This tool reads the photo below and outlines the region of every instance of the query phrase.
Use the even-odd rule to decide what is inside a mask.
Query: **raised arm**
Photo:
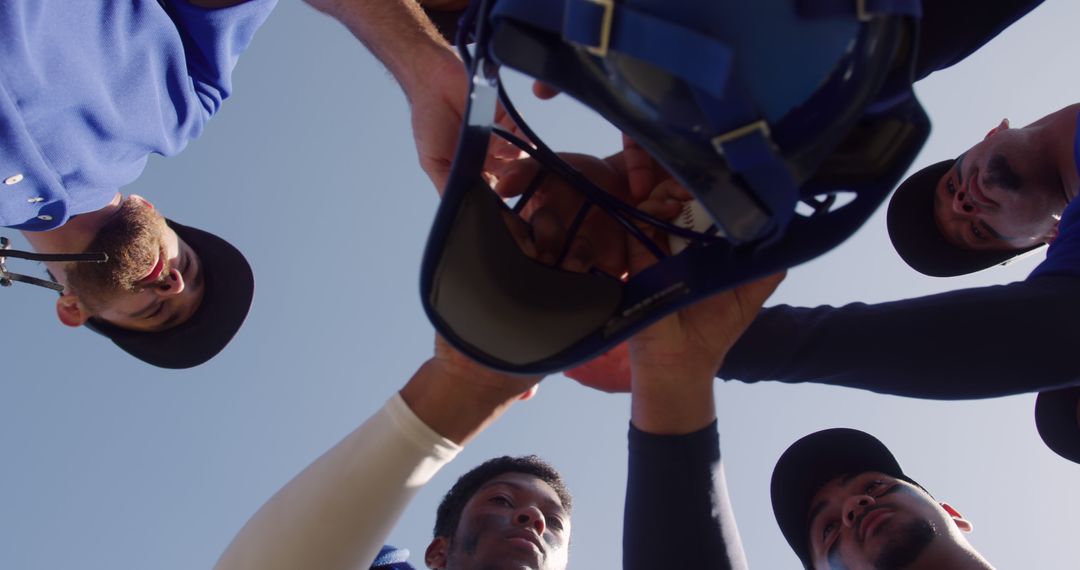
[[[440,468],[456,456],[463,445],[503,413],[515,401],[530,393],[538,378],[526,379],[496,374],[471,363],[439,341],[435,357],[422,366],[396,396],[366,422],[315,461],[273,496],[246,524],[217,563],[217,570],[266,570],[312,568],[323,570],[355,570],[369,566],[412,497]]]
[[[785,305],[764,309],[729,354],[718,374],[721,378],[751,382],[763,380],[822,383],[913,397],[951,400],[995,397],[1043,390],[1080,382],[1080,369],[1069,356],[1073,349],[1075,324],[1080,316],[1080,279],[1066,276],[1043,276],[1012,284],[954,291],[925,297],[877,304],[856,303],[840,307],[799,308]]]
[[[445,186],[449,174],[466,105],[468,82],[465,70],[455,51],[444,38],[420,5],[415,0],[305,0],[311,5],[341,22],[383,63],[402,87],[411,107],[413,132],[420,164],[440,192]],[[491,145],[485,171],[496,172],[506,160],[519,158],[522,154],[507,143],[496,141]],[[423,3],[434,10],[460,9],[462,3],[457,0],[431,0]],[[500,114],[500,122],[509,127],[504,116]]]
[[[719,367],[729,349],[779,282],[778,275],[716,295],[671,315],[644,330],[630,340],[630,362],[632,381],[631,425],[629,439],[629,467],[624,525],[623,564],[626,569],[682,568],[746,568],[746,563],[729,499],[720,458],[713,390],[713,370]],[[655,194],[641,209],[663,218],[678,214],[679,204],[664,206],[665,196]],[[630,248],[630,271],[638,271],[649,262],[638,245]]]

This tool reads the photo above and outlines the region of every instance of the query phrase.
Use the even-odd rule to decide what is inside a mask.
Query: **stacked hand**
[[[495,188],[499,195],[509,199],[524,192],[534,180],[541,176],[539,189],[534,193],[521,212],[521,224],[508,220],[511,230],[526,253],[544,263],[554,264],[566,246],[568,229],[586,201],[582,193],[552,172],[547,172],[533,159],[521,159],[510,164],[498,173],[499,181]],[[621,275],[627,265],[624,232],[617,222],[598,207],[591,207],[569,246],[568,254],[561,266],[566,270],[582,272],[594,267],[613,275]],[[608,163],[592,156],[564,153],[561,158],[598,186],[620,199],[626,199],[625,185],[618,172]]]
[[[460,131],[464,119],[469,85],[466,71],[461,61],[449,50],[442,50],[439,55],[427,58],[424,71],[424,80],[406,88],[406,94],[410,102],[412,127],[420,164],[441,194],[444,190],[455,154]],[[490,142],[483,172],[491,179],[508,164],[522,157],[521,151],[501,138],[493,136]],[[495,116],[496,123],[513,132],[519,131],[500,105]]]
[[[674,378],[700,377],[705,373],[711,380],[727,352],[753,320],[764,301],[775,289],[784,276],[780,273],[718,294],[672,314],[639,333],[628,342],[617,346],[594,360],[566,372],[567,376],[585,385],[609,392],[630,392],[632,373],[666,374]],[[685,201],[692,199],[692,195],[673,180],[668,178],[656,186],[647,200],[639,206],[641,210],[661,219],[671,219],[678,215]],[[628,260],[631,275],[636,274],[656,261],[635,239],[628,242]],[[655,234],[655,228],[643,228],[646,233]],[[663,247],[665,240],[655,240]]]

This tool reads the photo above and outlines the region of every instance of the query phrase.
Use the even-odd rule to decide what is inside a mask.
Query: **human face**
[[[534,476],[520,473],[505,473],[495,477],[480,487],[464,506],[458,527],[448,546],[444,564],[432,566],[449,570],[562,570],[567,566],[570,534],[570,519],[554,489],[544,481]]]
[[[1026,129],[1010,129],[1006,120],[982,141],[960,156],[939,182],[935,192],[935,217],[939,228],[948,241],[961,248],[976,250],[1020,250],[1053,240],[1062,213],[1069,200],[1067,182],[1071,177],[1060,168],[1038,136],[1034,136]]]
[[[921,555],[936,541],[948,540],[956,535],[954,525],[949,514],[923,491],[911,484],[878,472],[864,472],[835,478],[820,489],[812,501],[808,516],[811,560],[815,569],[885,570],[915,568]]]
[[[202,268],[198,256],[164,221],[149,202],[136,195],[122,201],[116,212],[100,229],[90,249],[106,251],[110,256],[110,264],[76,264],[67,271],[68,281],[79,298],[85,316],[94,316],[124,328],[143,331],[162,331],[186,321],[197,309],[203,297],[203,281]]]

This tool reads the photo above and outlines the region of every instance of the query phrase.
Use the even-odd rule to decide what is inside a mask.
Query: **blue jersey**
[[[121,2],[100,0],[6,0],[0,3],[0,108],[0,226],[43,232],[63,225],[71,216],[100,209],[109,203],[120,187],[138,178],[151,152],[169,156],[180,152],[191,139],[197,137],[231,90],[230,76],[237,59],[274,6],[277,0],[252,0],[231,8],[212,10],[198,8],[183,0],[129,0]]]
[[[1053,243],[1048,247],[1046,260],[1033,271],[1029,278],[1051,275],[1063,275],[1080,276],[1080,198],[1074,198],[1066,208],[1059,223],[1057,236]],[[1078,172],[1080,172],[1080,114],[1078,113],[1076,134],[1074,136],[1074,160]]]

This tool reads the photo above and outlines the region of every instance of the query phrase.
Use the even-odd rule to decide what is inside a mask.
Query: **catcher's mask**
[[[460,350],[490,367],[516,373],[543,373],[566,368],[606,350],[657,319],[706,296],[811,259],[840,244],[867,220],[906,170],[929,134],[929,121],[910,89],[919,11],[919,0],[617,0],[475,0],[461,22],[457,41],[471,76],[469,103],[450,177],[424,254],[421,281],[423,306],[439,332]],[[500,65],[524,72],[582,101],[640,143],[692,194],[714,223],[703,233],[651,218],[600,189],[549,150],[518,116],[498,81]],[[519,246],[505,220],[528,211],[529,190],[511,207],[494,193],[481,174],[492,132],[515,143],[583,195],[583,205],[568,227],[566,245],[556,263],[543,263]],[[567,271],[562,265],[575,234],[593,206],[652,252],[659,262],[628,279],[593,268],[587,272]],[[642,223],[689,240],[690,245],[674,256],[652,241]],[[493,125],[497,99],[533,144],[526,143]],[[842,193],[850,200],[841,205],[835,198]],[[474,54],[464,47],[474,40]]]

